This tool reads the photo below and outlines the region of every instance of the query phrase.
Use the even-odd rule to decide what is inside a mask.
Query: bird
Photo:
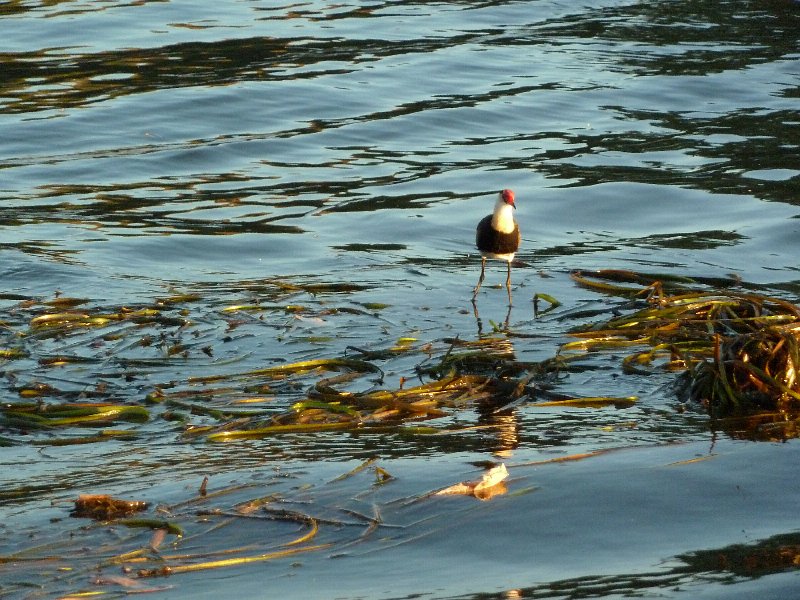
[[[477,285],[473,291],[473,300],[474,302],[485,276],[485,267],[487,258],[499,259],[507,261],[507,273],[506,286],[509,297],[509,305],[511,301],[511,264],[519,247],[521,238],[519,227],[514,218],[512,210],[516,209],[514,192],[509,189],[503,189],[498,195],[493,212],[485,217],[478,223],[476,231],[476,246],[482,255],[481,273]]]

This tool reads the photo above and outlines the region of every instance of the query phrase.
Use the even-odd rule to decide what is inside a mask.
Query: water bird
[[[498,195],[493,212],[482,219],[479,223],[476,230],[476,245],[482,256],[481,273],[477,285],[473,291],[473,302],[485,277],[485,268],[487,257],[507,261],[507,273],[506,286],[509,298],[509,305],[511,301],[511,265],[520,243],[520,231],[518,225],[514,219],[513,212],[515,208],[515,196],[513,191],[509,189],[503,189]]]

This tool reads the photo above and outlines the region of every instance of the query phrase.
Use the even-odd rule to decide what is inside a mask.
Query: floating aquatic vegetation
[[[0,348],[0,359],[16,359],[26,357],[26,352],[20,349],[6,348]]]
[[[562,353],[587,353],[605,351],[624,352],[623,369],[627,372],[648,373],[643,369],[657,363],[664,368],[682,372],[677,390],[685,399],[702,403],[713,417],[731,417],[779,411],[788,428],[797,428],[794,417],[787,415],[800,410],[800,384],[796,371],[800,363],[800,308],[784,299],[752,293],[728,291],[686,291],[687,280],[673,278],[670,283],[681,288],[681,293],[670,296],[663,295],[663,285],[657,281],[636,290],[626,287],[623,292],[647,293],[646,306],[570,333],[579,340],[563,344]],[[593,272],[591,281],[585,274],[575,274],[576,280],[608,291],[621,292],[616,283],[602,283],[604,278],[645,283],[641,276],[630,272]]]
[[[561,345],[554,354],[539,361],[518,360],[514,343],[530,333],[522,328],[505,328],[473,339],[445,338],[420,342],[414,331],[383,347],[343,346],[344,355],[320,357],[309,340],[337,339],[337,335],[319,336],[317,332],[330,318],[370,317],[389,305],[354,299],[351,306],[331,306],[313,295],[361,292],[362,286],[268,280],[252,284],[253,301],[221,303],[203,313],[202,294],[177,292],[133,307],[96,306],[86,299],[59,297],[47,301],[23,300],[4,314],[0,356],[10,388],[26,401],[0,406],[1,424],[12,433],[44,431],[33,443],[59,445],[87,443],[130,437],[136,432],[106,429],[115,423],[171,422],[188,437],[220,441],[328,431],[389,430],[406,435],[449,434],[456,430],[446,421],[465,408],[477,407],[483,415],[524,405],[555,408],[631,407],[637,398],[587,394],[583,396],[548,392],[569,374],[597,368],[596,354],[620,356],[622,373],[689,372],[689,397],[707,406],[714,416],[748,414],[747,402],[757,401],[755,411],[791,409],[797,393],[794,375],[794,324],[800,321],[800,309],[783,299],[721,288],[736,285],[735,279],[715,280],[607,270],[571,274],[579,285],[625,299],[595,312],[596,322],[569,332],[573,340]],[[236,340],[266,331],[274,330],[278,345],[285,334],[309,348],[292,359],[272,355],[268,364],[237,369]],[[52,437],[53,429],[91,426],[103,429],[96,434]],[[535,297],[555,308],[559,302],[545,293]],[[399,385],[390,385],[385,372],[399,373]],[[574,312],[560,314],[554,322],[577,317]]]
[[[797,411],[800,407],[800,383],[797,372],[800,362],[800,324],[779,327],[775,326],[727,338],[716,336],[712,358],[696,364],[688,374],[689,382],[687,390],[690,398],[706,403],[711,414],[715,416],[725,416],[765,411]]]
[[[561,306],[561,302],[549,294],[541,293],[536,293],[533,298],[534,312],[535,316],[542,316],[552,311]],[[548,303],[548,307],[543,310],[539,310],[539,301],[541,300]]]
[[[88,518],[96,520],[111,520],[129,516],[148,509],[148,503],[143,501],[133,501],[114,498],[112,496],[103,494],[92,494],[90,495],[82,495],[75,501],[74,508],[70,516],[78,518]]]
[[[494,380],[488,377],[476,375],[455,375],[446,379],[397,390],[377,390],[365,392],[343,392],[326,385],[317,384],[308,394],[309,399],[292,404],[291,410],[271,417],[267,423],[257,418],[246,420],[239,419],[227,424],[202,428],[194,428],[187,433],[192,435],[205,434],[209,441],[225,441],[258,438],[289,433],[311,433],[324,431],[351,430],[377,431],[388,426],[390,430],[414,432],[418,434],[448,432],[446,428],[408,428],[404,422],[446,417],[450,414],[444,409],[462,407],[489,399],[497,392]]]
[[[128,421],[136,423],[146,422],[149,418],[149,411],[142,406],[121,404],[76,402],[74,403],[49,404],[31,403],[13,403],[0,406],[0,414],[5,425],[23,429],[37,429],[76,426],[99,426],[121,421]]]
[[[297,362],[289,364],[281,365],[250,371],[248,375],[264,375],[272,377],[281,377],[292,374],[304,373],[314,370],[332,370],[345,369],[363,372],[381,372],[378,367],[368,362],[360,360],[344,358],[329,358],[327,359],[315,359]]]
[[[371,515],[355,509],[359,502],[339,500],[340,486],[361,491],[365,495],[397,480],[370,458],[350,471],[323,484],[296,486],[295,476],[279,470],[264,484],[282,487],[282,491],[266,496],[250,497],[247,493],[261,490],[263,486],[236,484],[209,492],[205,490],[208,480],[204,480],[199,494],[172,505],[161,505],[152,510],[147,501],[123,499],[104,494],[81,495],[74,503],[70,516],[99,522],[74,528],[66,541],[58,532],[48,539],[45,533],[10,554],[0,556],[0,565],[13,566],[21,582],[25,576],[38,577],[57,569],[63,576],[51,581],[50,595],[55,596],[51,587],[61,587],[60,597],[94,596],[102,593],[158,591],[159,587],[147,589],[140,582],[146,579],[251,565],[336,548],[340,549],[362,543],[380,529],[402,533],[403,526],[384,523],[376,504]],[[306,499],[311,491],[329,499],[327,503],[309,503]],[[3,588],[7,592],[21,588],[15,582]]]
[[[513,364],[514,354],[513,344],[505,337],[497,337],[493,336],[471,340],[462,340],[458,338],[447,338],[441,341],[451,344],[442,357],[434,364],[428,365],[424,363],[417,367],[417,372],[422,375],[426,375],[439,378],[456,373],[494,373],[498,367],[509,367]]]
[[[390,346],[377,349],[346,346],[346,356],[316,357],[231,372],[236,357],[219,360],[220,346],[232,340],[230,314],[242,316],[236,327],[282,327],[296,322],[298,313],[320,318],[338,315],[374,316],[365,311],[386,310],[387,304],[357,301],[358,308],[325,306],[324,300],[308,310],[300,304],[286,304],[287,295],[350,292],[362,289],[348,284],[321,284],[297,285],[272,279],[259,284],[257,302],[229,304],[207,313],[198,312],[200,293],[175,293],[135,307],[100,307],[84,299],[58,298],[52,301],[25,300],[12,309],[0,360],[25,361],[23,370],[7,372],[15,392],[28,403],[10,403],[1,408],[3,426],[16,433],[88,426],[104,428],[98,434],[55,437],[50,433],[24,441],[52,445],[82,444],[132,437],[137,432],[105,429],[116,422],[176,422],[184,425],[187,438],[203,435],[214,441],[298,433],[383,427],[404,435],[448,434],[455,430],[441,425],[423,427],[410,424],[422,420],[449,418],[462,408],[493,399],[503,406],[526,392],[514,379],[530,365],[514,361],[513,347],[505,335],[475,340],[445,339],[418,345],[418,338],[406,334]],[[385,385],[381,362],[415,354],[421,357],[408,375],[400,378],[399,388]],[[173,362],[178,360],[212,366],[175,380]],[[122,376],[126,381],[155,380],[151,388],[135,395],[115,382]],[[153,376],[162,370],[167,375],[162,384]],[[408,380],[414,374],[421,384],[409,387]],[[101,377],[100,381],[81,381],[81,377]],[[283,325],[269,321],[284,315]],[[303,326],[316,327],[320,324],[302,321]],[[182,361],[182,371],[193,364]]]
[[[615,269],[605,269],[594,271],[576,270],[569,275],[578,285],[597,291],[623,297],[640,296],[649,292],[670,292],[675,293],[687,290],[696,290],[701,286],[707,286],[719,289],[723,289],[738,285],[741,281],[735,278],[690,277],[665,273],[657,274]],[[630,287],[620,284],[634,284],[638,287]]]
[[[38,439],[33,443],[37,445],[48,446],[67,446],[103,442],[111,440],[132,440],[137,438],[137,431],[129,430],[105,429],[94,435],[83,435],[63,437],[50,437],[43,439]]]
[[[124,307],[118,311],[110,313],[96,313],[88,311],[77,311],[49,312],[32,318],[30,322],[31,335],[46,332],[52,335],[57,333],[64,334],[73,329],[103,327],[116,322],[129,322],[137,324],[155,323],[166,326],[184,326],[189,323],[181,317],[167,316],[157,309],[145,307],[137,309],[129,309]]]
[[[632,406],[637,402],[638,397],[590,397],[572,398],[560,400],[541,401],[530,405],[536,407],[561,407],[584,408],[600,408],[608,406],[613,406],[616,408],[628,408]]]

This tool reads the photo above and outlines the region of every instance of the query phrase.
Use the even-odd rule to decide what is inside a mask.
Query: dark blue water
[[[515,190],[523,242],[514,271],[514,307],[508,316],[514,353],[521,360],[542,360],[558,349],[572,311],[604,305],[601,295],[576,287],[566,274],[573,269],[617,268],[734,280],[796,302],[800,297],[800,193],[800,6],[788,1],[561,2],[557,1],[326,2],[105,2],[101,1],[10,2],[0,5],[0,348],[24,343],[31,306],[62,296],[84,298],[95,309],[111,311],[182,293],[198,296],[186,305],[196,340],[184,361],[124,371],[122,359],[164,359],[152,348],[104,340],[107,362],[50,369],[37,361],[41,357],[98,347],[92,335],[28,342],[29,359],[1,363],[0,399],[17,401],[20,382],[45,382],[76,394],[103,381],[110,399],[137,402],[159,385],[189,386],[190,377],[244,371],[283,361],[343,355],[349,345],[383,349],[405,336],[446,349],[445,337],[476,338],[478,326],[469,299],[479,271],[473,229],[502,187]],[[205,473],[226,484],[244,480],[268,485],[278,465],[297,470],[298,484],[318,484],[323,506],[344,502],[323,483],[373,454],[404,476],[378,505],[476,475],[468,462],[501,457],[511,464],[600,449],[685,443],[686,452],[642,450],[596,468],[525,467],[519,488],[544,488],[492,503],[398,510],[393,516],[411,528],[369,559],[357,552],[340,562],[315,554],[300,570],[289,563],[170,579],[173,597],[201,590],[213,597],[236,586],[259,598],[266,581],[285,597],[471,597],[479,593],[547,597],[541,586],[562,581],[573,598],[590,593],[581,578],[656,573],[630,588],[612,586],[600,596],[620,598],[638,586],[671,598],[684,588],[716,598],[718,582],[693,573],[661,586],[656,571],[682,553],[765,539],[794,530],[792,494],[758,466],[764,460],[788,475],[796,447],[717,440],[702,415],[677,413],[667,377],[619,377],[614,356],[597,369],[561,382],[567,394],[641,397],[630,411],[520,410],[501,436],[477,433],[437,441],[332,434],[221,446],[186,443],[167,420],[144,425],[141,439],[41,450],[21,438],[0,451],[3,485],[23,498],[6,509],[0,547],[4,556],[25,546],[19,532],[38,534],[78,492],[146,493],[153,503],[179,502]],[[493,264],[477,301],[484,330],[507,318],[503,265]],[[727,503],[767,487],[777,495],[761,518],[741,523],[741,506]],[[0,576],[7,589],[21,577],[63,594],[90,586],[86,578],[51,586],[50,577],[7,569]],[[661,473],[667,462],[716,453],[698,477],[678,469],[686,491]],[[531,300],[535,292],[556,296],[564,306],[548,319],[534,319]],[[703,481],[708,481],[722,521],[703,513],[686,521],[684,510],[703,503]],[[272,310],[232,324],[224,308],[256,301]],[[417,355],[385,364],[387,383],[413,374]],[[734,579],[733,593],[748,595],[753,579]],[[784,590],[787,576],[772,576],[764,589]],[[626,521],[625,514],[644,503],[654,510]],[[465,527],[441,529],[452,511]],[[655,543],[659,531],[672,527],[669,542]],[[434,524],[431,530],[410,527],[417,518]],[[298,398],[287,392],[274,401],[289,405]],[[75,523],[66,521],[54,535],[68,535]],[[591,522],[600,505],[609,519]],[[472,426],[473,414],[455,416]]]

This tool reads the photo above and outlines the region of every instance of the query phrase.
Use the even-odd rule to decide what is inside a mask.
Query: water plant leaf
[[[780,408],[800,411],[800,387],[796,369],[800,362],[800,308],[784,299],[751,293],[723,291],[697,291],[686,288],[687,281],[671,281],[681,288],[679,294],[665,296],[662,290],[647,297],[645,307],[571,332],[578,340],[564,344],[560,350],[565,353],[611,351],[623,351],[627,348],[646,347],[626,355],[621,362],[625,373],[646,373],[641,367],[660,360],[662,368],[687,373],[679,381],[677,390],[690,400],[702,403],[717,418]],[[604,280],[647,282],[642,276],[626,271],[602,271],[589,274],[602,280],[599,285],[604,289],[609,285]],[[586,274],[579,272],[573,276],[582,281]],[[648,288],[655,289],[656,283],[652,282]]]
[[[292,374],[305,373],[316,369],[329,370],[333,370],[344,368],[362,372],[381,372],[378,367],[366,361],[347,358],[324,358],[307,360],[250,371],[249,375],[259,375],[278,376]]]
[[[611,405],[617,408],[627,408],[634,405],[638,400],[636,396],[626,397],[611,397],[600,396],[596,397],[592,397],[576,398],[561,400],[537,402],[530,405],[536,407],[564,407],[587,408],[600,408]]]
[[[160,519],[137,518],[133,519],[123,519],[115,522],[129,528],[143,528],[157,530],[163,530],[170,534],[180,537],[184,536],[184,531],[179,525]]]
[[[34,427],[57,427],[87,425],[92,426],[118,421],[126,421],[138,423],[149,421],[149,411],[142,406],[110,403],[66,403],[50,405],[30,404],[8,404],[0,407],[0,413],[8,423],[12,423],[19,427],[25,424]]]
[[[616,269],[604,269],[593,271],[577,270],[570,273],[571,278],[581,286],[608,293],[625,296],[637,295],[648,290],[656,290],[656,283],[658,288],[675,291],[684,289],[688,286],[698,284],[698,279],[666,273],[656,274]],[[638,288],[617,285],[619,283],[634,283],[642,286]]]
[[[137,437],[136,432],[125,430],[114,430],[106,429],[95,435],[57,438],[50,438],[34,441],[35,445],[48,446],[66,446],[104,442],[112,439],[129,440]]]
[[[537,293],[533,295],[534,315],[536,316],[540,316],[544,315],[562,305],[561,302],[549,294],[543,293]],[[543,310],[539,310],[539,301],[541,300],[547,302],[549,306]]]
[[[691,399],[706,403],[712,415],[719,417],[763,411],[799,409],[800,405],[800,383],[797,376],[797,366],[800,362],[800,324],[790,326],[763,328],[757,331],[728,338],[716,335],[713,356],[698,363],[689,372],[691,382],[688,393]]]
[[[337,402],[326,402],[310,400],[294,403],[291,408],[297,412],[301,412],[310,409],[319,409],[334,413],[341,413],[355,417],[359,417],[360,413],[351,407]]]
[[[219,431],[209,434],[207,440],[213,442],[221,442],[245,439],[255,439],[277,434],[298,433],[313,433],[327,431],[350,429],[358,425],[348,421],[349,422],[319,423],[289,424],[285,425],[272,425],[250,429],[239,430]]]
[[[250,556],[239,557],[178,565],[151,570],[142,570],[138,573],[140,577],[160,576],[208,570],[261,562],[283,558],[307,552],[312,552],[328,548],[333,545],[328,543],[309,546],[291,548]]]

